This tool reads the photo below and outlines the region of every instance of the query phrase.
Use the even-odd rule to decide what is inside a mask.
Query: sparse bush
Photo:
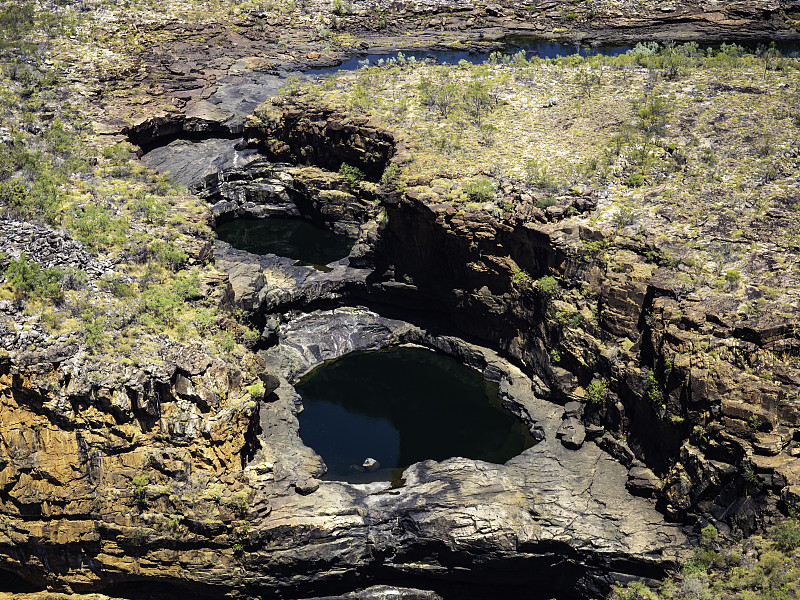
[[[85,334],[85,341],[90,348],[95,349],[102,345],[105,335],[105,317],[92,310],[87,310],[82,314],[82,318]]]
[[[739,271],[735,269],[729,269],[726,271],[725,278],[726,282],[732,287],[736,287],[741,279],[741,275]]]
[[[385,169],[380,181],[383,185],[395,187],[397,186],[399,179],[401,170],[399,166],[395,163],[390,163]]]
[[[67,224],[75,233],[77,238],[91,248],[103,248],[124,240],[124,233],[127,228],[127,223],[120,219],[112,218],[108,210],[90,203],[83,206],[73,208],[67,219]]]
[[[18,259],[10,261],[4,271],[4,275],[8,284],[17,298],[45,299],[51,301],[60,301],[63,297],[63,291],[61,285],[63,277],[63,272],[54,267],[42,269],[39,264],[30,260],[23,252]]]
[[[488,178],[480,176],[475,178],[464,185],[464,191],[470,200],[474,202],[486,202],[491,200],[495,194],[495,189],[491,181]]]
[[[605,401],[608,392],[607,383],[603,380],[594,379],[586,388],[587,396],[591,404],[599,404]]]
[[[658,380],[653,370],[647,369],[645,381],[645,392],[647,397],[654,406],[661,406],[664,402],[665,391],[663,385]]]
[[[548,302],[561,295],[561,286],[556,278],[548,275],[546,275],[535,281],[535,286],[538,293],[544,300]]]
[[[131,284],[122,279],[119,275],[115,273],[102,279],[103,287],[111,294],[118,298],[128,298],[134,296],[135,290]]]
[[[530,282],[531,278],[529,274],[525,270],[519,269],[515,269],[511,276],[511,282],[515,284],[525,284]]]
[[[339,174],[345,178],[350,188],[355,188],[360,182],[365,180],[366,176],[364,172],[358,168],[343,162],[339,169]]]
[[[152,256],[158,262],[173,271],[179,271],[186,263],[189,257],[181,249],[175,246],[172,242],[168,242],[161,240],[157,240],[144,249],[147,256]]]
[[[130,206],[133,213],[142,218],[146,223],[157,224],[163,224],[167,214],[167,205],[153,196],[140,192]]]
[[[769,536],[776,548],[782,552],[789,553],[794,552],[800,545],[800,525],[795,519],[789,519],[775,526],[769,531]]]
[[[554,190],[556,186],[552,178],[549,174],[546,168],[538,159],[532,158],[526,160],[524,167],[525,171],[525,181],[529,184],[544,190]],[[539,207],[544,209],[544,206]]]
[[[146,475],[139,475],[132,478],[131,485],[133,488],[133,499],[139,509],[142,510],[146,509],[149,505],[149,501],[146,497],[146,491],[145,489],[149,480]]]
[[[535,208],[544,209],[557,204],[557,200],[549,195],[548,197],[541,199],[536,200],[534,203]]]

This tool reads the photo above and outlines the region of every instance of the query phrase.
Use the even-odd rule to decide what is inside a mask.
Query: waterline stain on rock
[[[355,241],[333,232],[304,219],[288,218],[248,219],[242,218],[218,225],[217,232],[219,239],[229,243],[236,248],[255,254],[272,254],[295,259],[301,264],[316,266],[323,266],[347,257]]]
[[[526,426],[502,406],[498,397],[498,385],[483,379],[480,373],[461,364],[453,358],[426,349],[403,347],[374,352],[357,352],[319,366],[296,385],[305,409],[300,416],[300,433],[305,443],[319,453],[328,467],[327,479],[358,482],[398,479],[404,468],[414,463],[428,459],[439,460],[457,456],[501,464],[536,443]]]

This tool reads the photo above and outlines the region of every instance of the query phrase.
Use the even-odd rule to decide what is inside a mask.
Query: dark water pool
[[[585,56],[588,46],[583,46],[538,39],[534,40],[522,37],[508,38],[505,54],[513,54],[521,50],[525,51],[527,59],[537,56],[541,58],[556,58],[580,53]],[[423,61],[427,58],[435,58],[439,64],[456,64],[463,60],[475,64],[481,64],[488,60],[491,53],[487,52],[443,50],[410,50],[401,52],[407,60],[413,57],[416,61]],[[384,54],[364,54],[352,56],[339,66],[309,70],[308,72],[317,74],[334,73],[341,70],[355,70],[363,66],[367,60],[370,66],[378,64],[381,60],[385,61],[392,58],[397,58],[398,52]],[[591,49],[592,53],[597,53],[614,56],[628,51],[633,46],[623,45],[602,45]]]
[[[355,241],[301,218],[283,218],[249,219],[243,218],[223,223],[217,227],[217,237],[238,249],[257,254],[273,254],[294,259],[303,264],[322,266],[348,256]]]
[[[502,53],[511,55],[524,50],[526,59],[535,57],[551,59],[579,54],[583,56],[598,54],[609,56],[617,56],[625,53],[634,48],[635,43],[625,44],[606,44],[594,45],[587,43],[580,44],[545,40],[522,35],[504,37],[503,42],[506,46]],[[473,64],[481,64],[489,60],[490,52],[463,51],[429,49],[401,51],[406,59],[413,58],[419,62],[431,57],[441,64],[456,64],[463,60]],[[398,56],[398,52],[383,54],[364,54],[352,56],[339,66],[308,70],[309,73],[322,75],[343,70],[355,70],[367,64],[371,66]],[[797,56],[800,51],[800,41],[796,40],[730,40],[726,43],[734,43],[742,46],[749,52],[757,52],[773,43],[784,56]],[[719,48],[721,41],[706,42],[698,41],[701,48]]]
[[[463,365],[451,357],[438,354],[427,349],[402,347],[382,351],[353,353],[317,367],[296,386],[305,407],[299,418],[301,439],[322,457],[328,467],[327,479],[356,482],[397,480],[406,466],[427,459],[441,460],[458,456],[501,464],[536,443],[526,426],[500,404],[497,384],[486,381],[478,372]],[[380,467],[370,472],[360,467],[368,457],[380,462]]]

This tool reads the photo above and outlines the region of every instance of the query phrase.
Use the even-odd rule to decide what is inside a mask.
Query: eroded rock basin
[[[316,578],[325,579],[336,569],[344,569],[339,576],[356,570],[369,581],[383,583],[401,578],[404,585],[441,591],[444,597],[501,597],[488,589],[502,572],[503,586],[536,586],[531,598],[593,596],[623,574],[656,577],[680,554],[685,538],[679,526],[665,523],[650,500],[632,496],[625,489],[627,469],[591,442],[574,451],[564,448],[556,437],[565,408],[543,399],[544,387],[492,351],[449,336],[435,335],[406,322],[390,319],[360,307],[311,312],[285,322],[280,327],[279,344],[262,353],[270,372],[279,374],[277,387],[262,408],[261,449],[251,464],[253,469],[266,462],[272,465],[276,493],[270,499],[269,529],[289,527],[301,537],[303,531],[313,531],[314,541],[292,537],[292,548],[273,549],[270,560],[278,564],[285,553],[295,553],[301,543],[305,563],[317,565]],[[500,400],[520,417],[542,441],[501,465],[462,457],[418,462],[404,470],[400,487],[384,482],[360,484],[318,479],[325,471],[321,458],[300,439],[298,415],[303,399],[291,385],[322,362],[356,351],[371,350],[402,344],[417,344],[449,354],[497,382]],[[472,582],[475,589],[452,596],[442,591],[449,586]]]
[[[399,480],[404,468],[427,459],[441,460],[455,456],[480,459],[493,463],[503,463],[537,442],[525,425],[501,404],[498,393],[498,383],[484,380],[478,372],[460,364],[454,358],[419,347],[402,347],[379,351],[354,353],[316,368],[295,386],[306,408],[299,418],[303,441],[320,453],[327,467],[326,479],[356,482]]]

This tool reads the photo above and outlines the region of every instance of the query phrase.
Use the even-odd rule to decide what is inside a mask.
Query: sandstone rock
[[[186,129],[201,131],[207,128],[211,124],[220,124],[231,118],[235,114],[231,111],[225,109],[206,100],[198,100],[187,105],[185,113],[188,125]]]
[[[410,588],[402,588],[391,586],[380,585],[376,586],[372,586],[362,590],[352,592],[337,596],[330,596],[309,598],[305,600],[442,600],[442,597],[433,591]]]
[[[649,497],[653,497],[661,490],[662,484],[661,480],[649,469],[643,466],[633,466],[628,473],[628,480],[625,486],[634,494]]]
[[[570,401],[565,404],[564,409],[564,418],[570,418],[581,419],[583,412],[583,404],[579,402],[575,401]]]
[[[605,433],[605,429],[602,425],[598,425],[590,423],[585,425],[585,429],[586,437],[590,440],[594,440],[600,437]]]
[[[633,453],[625,442],[606,432],[603,436],[596,440],[596,444],[614,457],[627,467],[631,466],[635,457]]]
[[[562,444],[567,448],[575,450],[582,446],[586,437],[584,425],[579,420],[573,417],[567,417],[562,423],[556,433],[556,437],[560,439]]]
[[[307,495],[311,494],[319,489],[320,482],[316,479],[311,478],[299,481],[295,484],[295,490],[298,494],[303,495]]]

